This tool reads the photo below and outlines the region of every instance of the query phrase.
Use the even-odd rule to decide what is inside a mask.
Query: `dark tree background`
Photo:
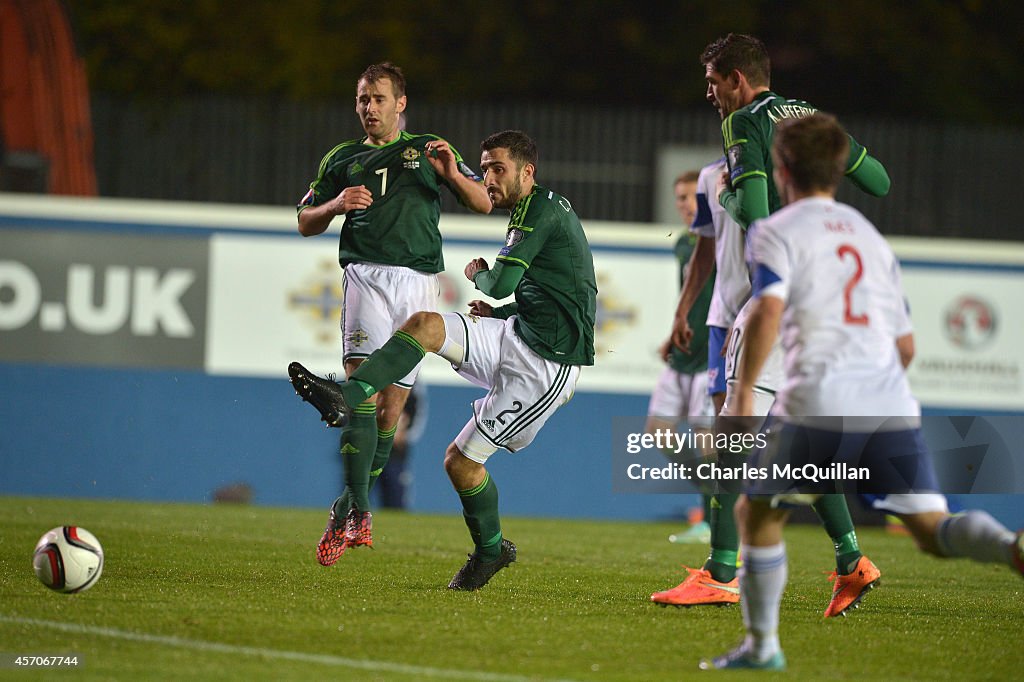
[[[803,97],[831,111],[908,119],[1020,125],[1024,122],[1024,10],[1011,0],[909,0],[898,2],[798,0],[666,3],[522,0],[498,5],[462,0],[394,0],[384,3],[277,0],[67,0],[94,91],[158,100],[188,93],[270,94],[302,101],[353,97],[355,78],[368,63],[390,59],[405,68],[413,97],[432,102],[542,100],[617,107],[690,108],[703,106],[703,72],[697,57],[708,41],[729,31],[750,32],[764,39],[774,59],[773,84],[780,93]]]

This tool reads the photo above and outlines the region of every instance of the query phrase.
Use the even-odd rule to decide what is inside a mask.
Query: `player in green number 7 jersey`
[[[323,234],[337,215],[346,217],[340,233],[339,261],[344,271],[344,295],[342,316],[343,362],[346,374],[350,374],[375,350],[379,349],[413,312],[435,309],[439,287],[436,276],[443,268],[439,222],[441,185],[449,188],[460,202],[477,213],[490,213],[491,203],[480,179],[446,141],[434,135],[413,135],[401,129],[400,118],[406,107],[405,78],[400,68],[388,62],[369,66],[358,79],[355,107],[366,137],[339,144],[324,157],[308,192],[298,205],[298,231],[305,237]],[[332,506],[327,527],[317,549],[317,559],[324,566],[335,564],[347,547],[372,546],[371,516],[368,491],[388,460],[399,418],[419,369],[419,365],[356,407],[350,423],[341,431],[341,451],[345,473],[346,491]]]

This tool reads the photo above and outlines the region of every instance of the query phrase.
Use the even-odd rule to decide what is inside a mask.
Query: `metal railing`
[[[98,183],[103,196],[257,204],[294,205],[305,192],[323,155],[337,143],[362,134],[350,102],[310,104],[266,98],[193,97],[157,106],[126,101],[112,96],[92,96]],[[589,108],[545,103],[412,105],[408,111],[410,131],[440,134],[454,144],[474,168],[479,141],[492,132],[508,128],[524,129],[537,140],[540,151],[539,180],[570,199],[582,218],[646,223],[652,221],[656,183],[671,183],[671,178],[656,178],[656,159],[661,148],[684,145],[707,147],[719,144],[719,122],[710,108],[688,111]],[[852,117],[843,120],[847,127],[887,168],[893,181],[891,195],[881,200],[862,196],[854,188],[844,187],[839,197],[857,207],[886,234],[1020,240],[1010,195],[1024,184],[1024,172],[1017,160],[1024,157],[1024,128],[993,129]],[[445,210],[460,211],[453,200],[446,200]]]

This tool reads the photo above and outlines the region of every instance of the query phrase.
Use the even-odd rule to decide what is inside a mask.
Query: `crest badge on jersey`
[[[404,168],[414,170],[419,168],[420,164],[419,157],[422,155],[420,151],[412,147],[406,147],[403,151],[401,155],[404,161],[403,166]]]
[[[462,160],[457,163],[458,170],[465,176],[477,182],[482,182],[482,178],[466,164]]]
[[[739,158],[743,152],[743,148],[741,144],[733,144],[726,153],[729,158],[729,177],[734,180],[738,175],[742,175],[744,169],[739,164]]]
[[[346,338],[348,342],[357,348],[370,339],[368,335],[363,329],[356,329],[349,333]]]
[[[314,191],[311,187],[308,192],[303,196],[298,205],[301,206],[309,206],[313,205],[315,195]]]
[[[505,247],[512,248],[522,241],[525,235],[524,231],[518,228],[510,228],[507,234]]]

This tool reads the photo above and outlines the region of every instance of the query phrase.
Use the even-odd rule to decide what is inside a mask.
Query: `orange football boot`
[[[658,592],[651,595],[651,601],[663,606],[671,605],[688,607],[698,605],[717,605],[722,606],[738,603],[740,599],[739,583],[737,577],[727,583],[716,581],[707,570],[684,567],[688,572],[687,578],[678,586],[669,590]]]

